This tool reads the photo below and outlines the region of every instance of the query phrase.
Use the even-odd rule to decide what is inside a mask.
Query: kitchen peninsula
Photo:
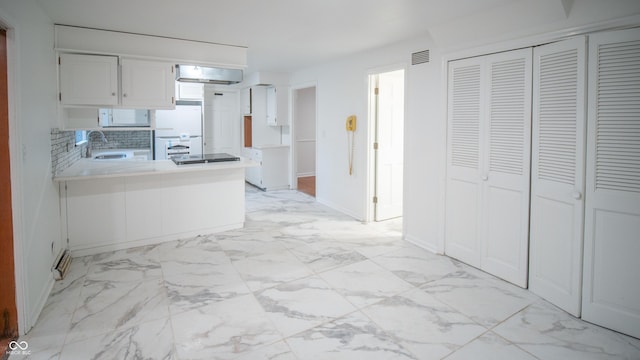
[[[244,188],[245,168],[257,165],[252,160],[244,160],[201,164],[177,165],[169,160],[104,160],[82,159],[53,178],[60,186],[61,219],[63,235],[73,256],[81,256],[157,243],[244,227],[245,209]]]

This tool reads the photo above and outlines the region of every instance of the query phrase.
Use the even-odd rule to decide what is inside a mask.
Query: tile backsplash
[[[91,139],[92,150],[119,149],[151,149],[152,138],[150,130],[136,130],[134,131],[102,131],[104,134],[107,142],[102,142],[102,136],[97,132],[93,132],[89,135]]]
[[[76,146],[75,135],[75,131],[62,131],[54,127],[51,131],[51,152],[52,174],[54,176],[72,165],[81,158],[81,155],[86,147],[86,145]]]
[[[66,131],[55,128],[51,129],[51,153],[52,173],[54,176],[72,165],[86,155],[86,151],[87,143],[76,146],[75,131]],[[149,130],[137,130],[135,131],[102,131],[107,141],[103,143],[101,134],[96,131],[89,134],[91,142],[92,150],[121,149],[152,149],[152,132]]]

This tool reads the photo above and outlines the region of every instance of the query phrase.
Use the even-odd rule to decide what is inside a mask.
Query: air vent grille
[[[430,54],[429,50],[425,50],[417,52],[416,52],[412,54],[412,65],[416,65],[420,64],[427,63],[430,61]]]

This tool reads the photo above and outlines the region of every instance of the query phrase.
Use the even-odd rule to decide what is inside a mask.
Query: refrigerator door
[[[198,137],[202,136],[202,109],[201,105],[183,105],[177,104],[174,110],[156,110],[156,137]]]
[[[195,136],[197,137],[192,136],[191,138],[191,142],[190,155],[202,155],[203,153],[203,144],[202,137],[200,136]]]

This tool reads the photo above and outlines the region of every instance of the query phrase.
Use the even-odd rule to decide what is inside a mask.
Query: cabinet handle
[[[480,178],[484,181],[487,181],[488,180],[488,176],[486,175],[484,175]]]
[[[572,193],[572,197],[576,200],[580,200],[582,197],[582,196],[581,192],[577,191],[573,191]]]
[[[114,92],[113,91],[111,95],[113,96],[116,96],[116,93]]]
[[[126,92],[124,95],[123,93],[123,97],[127,97],[127,96]]]

